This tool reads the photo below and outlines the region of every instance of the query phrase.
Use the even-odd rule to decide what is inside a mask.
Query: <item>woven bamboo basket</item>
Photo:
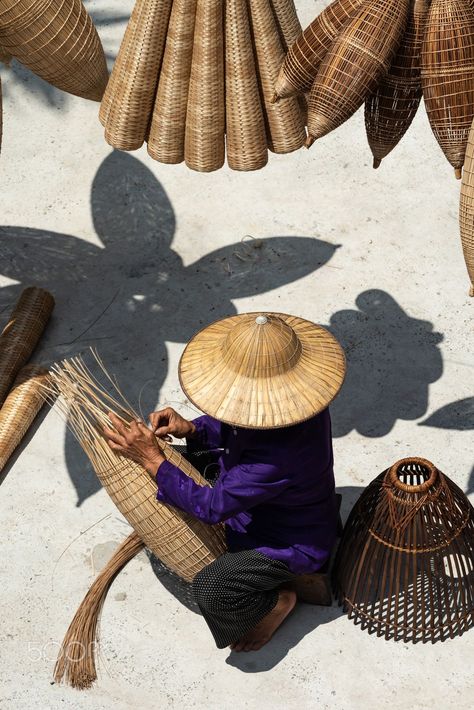
[[[382,80],[375,91],[365,102],[365,124],[368,141],[374,158],[374,168],[378,168],[381,162],[399,142],[409,128],[416,113],[421,99],[420,53],[428,8],[428,0],[411,0],[408,23],[397,53],[388,73]]]
[[[382,76],[388,71],[398,47],[408,16],[408,0],[366,0],[351,18],[332,45],[321,65],[312,87],[308,104],[308,148],[316,139],[325,135],[340,125],[352,115],[375,89]]]
[[[107,83],[108,75],[103,47],[91,19],[80,0],[2,0],[0,11],[0,43],[5,51],[17,59],[36,74],[58,88],[78,96],[100,102]]]
[[[447,159],[455,169],[455,176],[460,179],[469,132],[474,115],[474,13],[469,0],[433,0],[428,13],[427,24],[421,54],[421,76],[424,101],[432,130]]]
[[[264,117],[257,79],[248,11],[247,0],[227,0],[225,11],[225,75],[226,97],[226,136],[227,160],[230,167],[235,170],[256,170],[265,166],[268,159]]]
[[[269,0],[249,0],[250,16],[256,54],[257,69],[261,93],[266,116],[268,146],[274,153],[286,153],[296,150],[304,145],[306,135],[303,116],[297,98],[292,98],[285,102],[279,104],[273,103],[274,87],[284,55],[277,24]]]
[[[101,106],[99,117],[105,128],[105,140],[115,148],[123,150],[134,150],[142,146],[147,136],[154,103],[159,73],[165,46],[166,34],[173,0],[137,0],[123,38]]]
[[[19,370],[26,364],[37,344],[48,322],[54,307],[54,299],[50,293],[37,287],[30,287],[23,291],[5,327],[0,336],[0,404],[3,402]]]
[[[275,86],[275,99],[285,98],[309,91],[314,81],[320,65],[334,41],[349,19],[360,6],[364,0],[335,0],[319,14],[301,34],[292,42],[281,68]]]
[[[334,580],[339,599],[350,618],[369,632],[393,640],[433,642],[460,635],[474,624],[474,510],[464,494],[452,481],[424,459],[412,458],[401,460],[374,480],[363,493],[353,509],[347,522],[335,562]]]
[[[148,152],[152,158],[161,162],[171,164],[181,163],[184,159],[184,147],[186,116],[191,68],[196,10],[197,0],[174,0],[167,33],[166,44],[148,139]]]
[[[460,215],[459,213],[461,239],[464,257],[471,284],[470,289],[470,297],[474,296],[474,128],[471,127],[468,140],[462,177],[460,203]]]
[[[45,368],[32,364],[22,368],[14,382],[12,389],[0,409],[0,471],[2,471],[11,456],[22,440],[44,403],[44,394],[43,387],[47,384],[48,372]]]
[[[225,106],[223,5],[222,0],[197,0],[197,7],[192,64],[187,108],[185,142],[185,163],[190,168],[204,173],[219,169],[225,162]]]

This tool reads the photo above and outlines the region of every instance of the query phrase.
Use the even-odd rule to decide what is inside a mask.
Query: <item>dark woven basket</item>
[[[363,493],[349,516],[335,561],[334,582],[339,601],[352,619],[363,628],[387,639],[432,642],[461,635],[474,624],[474,510],[464,493],[448,478],[427,461],[418,457],[399,461],[372,481]]]

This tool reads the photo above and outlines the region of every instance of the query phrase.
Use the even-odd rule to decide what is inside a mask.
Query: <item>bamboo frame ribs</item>
[[[464,493],[446,476],[425,459],[411,458],[402,460],[375,478],[363,493],[349,516],[335,561],[334,581],[339,600],[350,617],[363,629],[391,640],[434,642],[460,635],[474,625],[474,510]]]

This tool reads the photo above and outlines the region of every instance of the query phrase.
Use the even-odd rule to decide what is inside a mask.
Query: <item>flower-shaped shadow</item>
[[[70,235],[13,226],[0,227],[0,269],[2,274],[18,282],[0,289],[0,312],[7,311],[25,285],[36,284],[52,291],[57,303],[52,322],[35,360],[51,361],[70,356],[92,345],[97,348],[108,368],[116,377],[126,396],[135,404],[138,400],[145,415],[156,406],[167,371],[168,358],[165,342],[185,343],[199,327],[215,319],[236,313],[232,299],[262,294],[310,274],[331,259],[338,246],[314,238],[285,236],[236,243],[211,252],[186,267],[172,245],[175,229],[175,214],[165,191],[150,170],[129,154],[113,152],[104,160],[93,181],[91,197],[92,216],[100,245],[92,244]],[[78,505],[101,487],[72,436],[67,434],[66,455],[69,472],[78,494]]]

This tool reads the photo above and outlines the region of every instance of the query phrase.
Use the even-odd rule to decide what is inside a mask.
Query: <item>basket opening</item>
[[[403,490],[413,492],[427,490],[435,481],[437,477],[437,470],[428,460],[417,458],[407,458],[400,461],[393,466],[390,473],[391,481],[394,486]]]

